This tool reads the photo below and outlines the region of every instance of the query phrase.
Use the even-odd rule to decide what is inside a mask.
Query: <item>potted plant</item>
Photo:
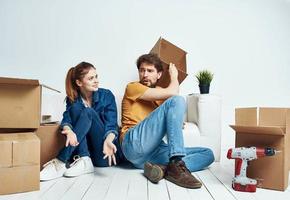
[[[209,92],[210,84],[212,80],[214,75],[208,70],[202,70],[198,72],[195,76],[197,78],[199,85],[200,93],[203,94],[208,94]]]

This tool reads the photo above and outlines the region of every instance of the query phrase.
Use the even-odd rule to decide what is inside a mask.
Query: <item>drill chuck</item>
[[[270,147],[266,147],[265,150],[265,152],[264,152],[266,156],[272,156],[276,154],[276,153],[275,149]]]

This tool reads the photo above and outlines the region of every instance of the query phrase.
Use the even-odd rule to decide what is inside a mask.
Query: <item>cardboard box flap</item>
[[[37,86],[39,85],[39,81],[38,80],[28,79],[22,79],[14,78],[0,77],[0,84],[21,85],[29,85],[33,86],[33,85]]]
[[[286,118],[287,110],[290,110],[286,108],[260,108],[259,111],[259,125],[262,126],[286,126]]]
[[[55,123],[61,121],[62,117],[63,117],[63,113],[65,110],[65,96],[59,91],[46,85],[42,84],[41,91],[41,119],[40,123],[42,124],[49,123]]]
[[[177,68],[184,72],[186,72],[186,54],[188,53],[166,40],[160,37],[159,39],[151,50],[150,53],[154,53],[158,55],[162,62],[166,63],[168,66],[170,62],[175,64]]]
[[[253,107],[251,108],[236,108],[235,111],[235,124],[238,126],[257,126],[257,107]]]
[[[58,93],[62,93],[60,91],[53,88],[44,84],[41,84],[42,88],[46,88],[50,90],[54,91]]]
[[[238,133],[243,133],[260,134],[274,135],[278,135],[282,136],[285,135],[286,129],[285,127],[273,126],[244,126],[234,125],[230,125],[230,127],[236,131]]]

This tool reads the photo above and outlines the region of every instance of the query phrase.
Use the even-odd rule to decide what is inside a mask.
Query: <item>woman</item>
[[[94,172],[94,166],[105,167],[117,164],[122,156],[118,142],[117,110],[114,96],[110,90],[98,88],[99,82],[95,67],[91,63],[82,62],[68,71],[66,78],[66,104],[67,102],[66,110],[63,114],[63,118],[61,124],[62,132],[66,137],[66,142],[65,146],[59,153],[57,157],[45,164],[43,169],[40,174],[40,180],[44,181],[53,179],[64,176],[71,177],[78,176],[82,174]],[[73,158],[74,161],[69,165],[69,161]]]

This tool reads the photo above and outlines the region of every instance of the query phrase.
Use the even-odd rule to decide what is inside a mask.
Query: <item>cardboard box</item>
[[[60,133],[60,125],[58,124],[47,124],[45,125],[41,125],[38,130],[37,128],[36,134],[40,140],[40,170],[42,170],[44,164],[46,163],[57,156],[59,152],[65,145],[65,140],[66,140],[65,136]]]
[[[258,187],[284,191],[288,186],[288,175],[290,167],[290,158],[289,160],[290,152],[290,109],[286,108],[240,108],[236,109],[235,118],[235,125],[230,125],[236,132],[236,147],[248,146],[265,147],[271,147],[282,152],[272,156],[260,158],[256,160],[250,161],[250,164],[247,169],[247,176],[256,179],[262,179],[262,184]]]
[[[24,128],[37,129],[41,122],[41,111],[42,91],[45,88],[58,92],[60,91],[55,90],[44,85],[40,85],[38,80],[21,79],[0,77],[0,108],[1,112],[0,119],[0,128],[9,128],[20,129]]]
[[[31,191],[35,190],[39,190],[39,174],[40,152],[40,142],[37,136],[31,132],[26,133],[18,133],[0,134],[0,181],[0,194],[7,194],[21,192]]]
[[[159,81],[158,82],[158,86],[164,87],[168,86],[170,82],[170,78],[168,70],[169,66],[170,63],[174,63],[178,71],[178,80],[180,84],[187,76],[186,71],[187,71],[186,66],[186,55],[187,53],[183,50],[164,39],[160,38],[151,50],[150,53],[154,53],[158,55],[162,62],[163,68],[163,73]]]

